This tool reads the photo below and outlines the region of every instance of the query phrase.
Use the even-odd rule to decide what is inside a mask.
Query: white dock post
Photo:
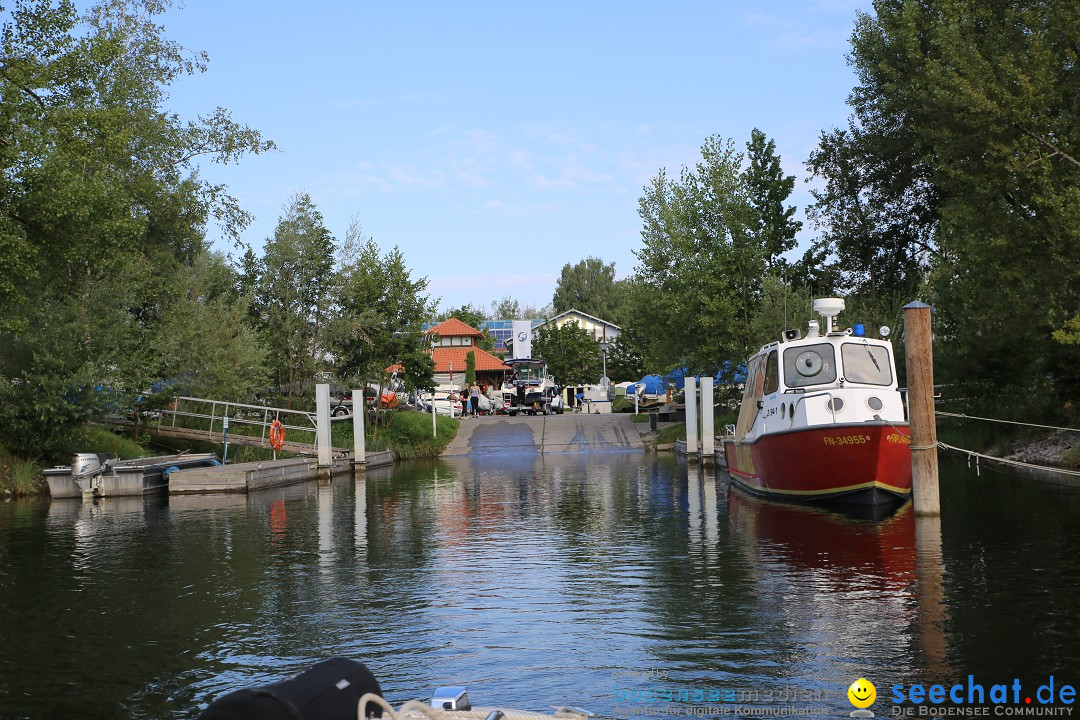
[[[688,375],[684,380],[685,404],[685,423],[687,435],[686,450],[688,457],[696,457],[699,453],[699,444],[698,435],[699,423],[697,407],[697,391],[696,378]]]
[[[321,383],[316,385],[316,442],[318,458],[318,467],[331,467],[331,440],[330,417],[330,391],[329,384]]]
[[[353,389],[352,394],[353,421],[354,433],[354,464],[366,464],[366,444],[364,414],[365,416],[364,396],[363,389]]]
[[[714,459],[715,420],[713,411],[714,377],[701,377],[701,396],[700,401],[701,423],[701,452],[703,464],[711,464]]]

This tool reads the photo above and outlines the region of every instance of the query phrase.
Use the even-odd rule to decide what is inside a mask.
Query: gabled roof
[[[575,315],[592,321],[598,324],[603,325],[617,329],[621,331],[623,329],[616,324],[574,309],[570,309],[549,318],[540,325],[547,325],[553,323],[566,316],[571,315]]]
[[[477,347],[460,346],[456,347],[435,347],[433,357],[435,365],[435,373],[448,373],[452,361],[455,373],[464,373],[466,369],[466,354],[471,351],[475,354],[475,370],[480,371],[504,371],[508,369],[501,359]]]
[[[441,337],[461,336],[476,337],[483,337],[484,333],[455,318],[451,318],[428,329],[424,334],[437,334]]]

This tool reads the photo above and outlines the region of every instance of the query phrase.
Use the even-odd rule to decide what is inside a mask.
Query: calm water
[[[611,454],[413,465],[250,496],[180,497],[90,502],[34,500],[0,504],[0,718],[186,718],[227,690],[275,680],[327,656],[346,655],[366,661],[395,705],[447,684],[467,684],[473,702],[544,711],[554,704],[575,704],[606,717],[626,712],[613,685],[721,693],[764,707],[800,692],[833,717],[849,713],[846,686],[862,675],[877,683],[879,717],[888,714],[888,687],[895,683],[965,680],[970,673],[987,685],[1018,677],[1032,689],[1049,678],[1080,685],[1080,491],[984,471],[980,478],[962,464],[943,464],[941,521],[917,528],[910,506],[883,520],[871,521],[755,500],[728,488],[725,478],[664,458]],[[633,679],[629,672],[661,671],[660,680]]]

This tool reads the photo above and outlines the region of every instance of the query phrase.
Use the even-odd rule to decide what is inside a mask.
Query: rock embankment
[[[1038,441],[1015,445],[1005,459],[1036,464],[1062,467],[1067,465],[1067,457],[1080,441],[1080,432],[1061,430],[1053,433]]]

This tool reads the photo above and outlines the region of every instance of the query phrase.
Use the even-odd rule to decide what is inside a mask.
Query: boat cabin
[[[897,387],[892,345],[888,340],[867,338],[861,326],[834,331],[831,316],[825,315],[825,332],[821,334],[816,322],[811,322],[807,337],[803,338],[798,331],[785,331],[782,341],[765,345],[748,362],[746,383],[735,434],[737,438],[750,440],[763,434],[816,426],[870,422],[905,422],[903,399]]]

